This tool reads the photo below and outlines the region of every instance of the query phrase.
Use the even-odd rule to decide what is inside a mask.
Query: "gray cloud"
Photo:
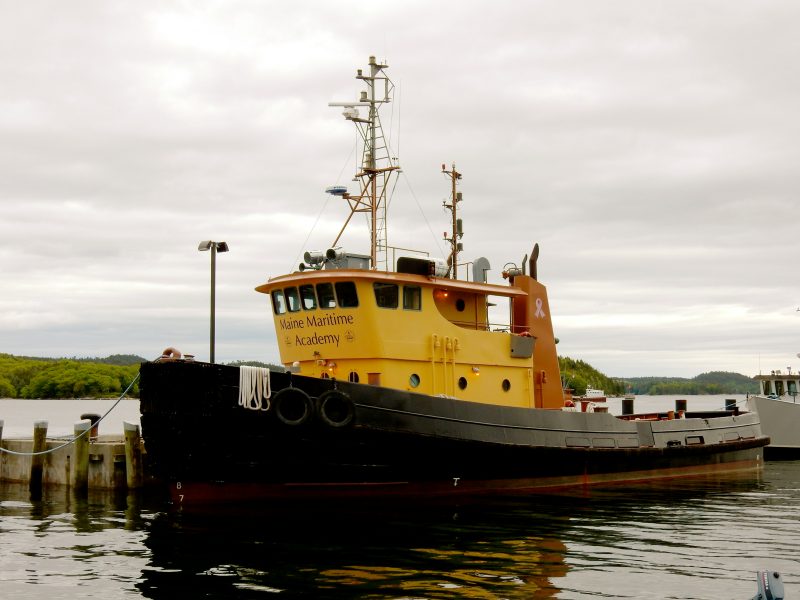
[[[350,180],[355,134],[328,101],[355,98],[360,89],[354,75],[371,53],[387,60],[399,93],[388,123],[404,172],[392,203],[391,244],[440,252],[447,219],[440,206],[449,191],[439,165],[454,162],[463,174],[466,257],[487,256],[497,283],[504,263],[519,262],[536,241],[541,244],[540,277],[548,285],[561,352],[588,361],[611,375],[693,375],[708,369],[739,370],[782,368],[795,354],[800,300],[794,270],[799,258],[796,239],[799,80],[795,63],[800,8],[791,2],[494,2],[406,3],[390,6],[322,2],[292,6],[246,2],[134,5],[88,1],[71,3],[31,2],[6,7],[0,29],[0,204],[0,351],[53,356],[135,352],[149,357],[172,344],[203,358],[207,352],[208,256],[195,251],[200,239],[226,239],[232,250],[218,261],[217,359],[279,360],[265,298],[252,289],[266,278],[292,269],[306,247],[326,247],[345,218],[345,207],[324,196],[324,187]]]

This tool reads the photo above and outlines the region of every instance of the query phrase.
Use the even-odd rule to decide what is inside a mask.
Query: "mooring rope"
[[[268,368],[245,366],[240,366],[239,395],[239,405],[247,409],[267,411],[270,407],[270,403],[269,399],[271,395],[270,380],[270,372]]]
[[[15,451],[4,448],[0,444],[0,453],[4,453],[19,456],[38,456],[52,453],[74,443],[83,437],[108,416],[108,415],[119,403],[127,394],[140,377],[139,372],[125,390],[107,412],[98,419],[93,425],[77,435],[73,437],[63,444],[53,448],[37,452],[23,452]]]

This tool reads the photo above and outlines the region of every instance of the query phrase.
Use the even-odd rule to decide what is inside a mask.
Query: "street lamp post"
[[[216,252],[227,252],[229,248],[226,242],[202,241],[198,246],[198,251],[211,251],[211,270],[210,293],[210,361],[213,365],[215,361],[215,282]]]

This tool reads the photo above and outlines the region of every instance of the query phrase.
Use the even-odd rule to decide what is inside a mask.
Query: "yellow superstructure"
[[[515,276],[510,287],[403,273],[335,269],[295,273],[275,278],[255,289],[270,295],[282,364],[302,374],[349,381],[506,406],[561,408],[563,399],[545,288],[529,276]],[[490,298],[507,299],[511,307],[511,323],[496,329],[489,322]]]

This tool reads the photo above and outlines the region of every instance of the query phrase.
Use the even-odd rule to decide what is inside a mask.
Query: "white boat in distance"
[[[584,395],[580,396],[575,396],[572,398],[573,400],[590,402],[606,402],[607,397],[602,389],[587,387]]]
[[[760,383],[760,394],[747,397],[747,411],[755,412],[759,415],[763,432],[770,437],[771,442],[765,449],[765,458],[774,460],[800,458],[800,402],[798,402],[798,392],[800,388],[800,372],[794,371],[788,366],[786,372],[775,370],[766,375],[760,374],[753,378]]]

